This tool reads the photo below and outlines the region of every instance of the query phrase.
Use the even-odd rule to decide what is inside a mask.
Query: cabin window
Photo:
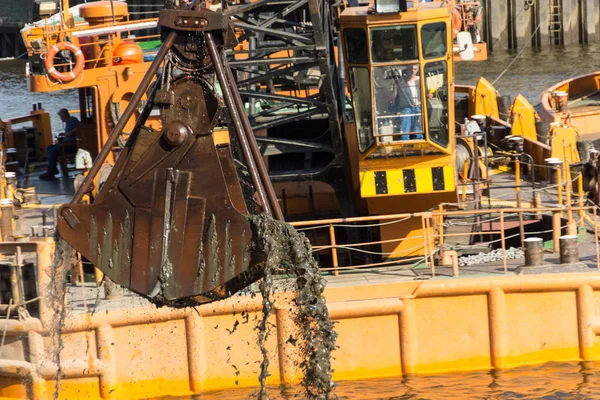
[[[352,103],[355,119],[359,148],[360,152],[363,152],[373,145],[375,141],[372,132],[372,113],[371,92],[369,78],[369,73],[367,68],[349,68],[350,87],[352,96]]]
[[[346,59],[349,64],[368,64],[368,45],[366,31],[361,28],[346,28],[344,31],[344,41],[346,49]]]
[[[382,143],[388,143],[393,141],[424,140],[422,124],[421,89],[421,82],[418,64],[373,67],[373,78],[376,118],[377,135]]]
[[[370,28],[371,40],[372,58],[373,62],[389,62],[415,60],[418,58],[417,49],[417,37],[415,25],[401,25],[392,27]]]
[[[446,148],[449,144],[448,91],[448,73],[446,60],[428,63],[425,67],[424,72],[425,87],[428,94],[426,100],[428,121],[429,139],[433,142]]]
[[[442,22],[427,24],[422,26],[421,31],[422,49],[424,58],[437,58],[446,55],[447,51],[447,38],[446,23]]]

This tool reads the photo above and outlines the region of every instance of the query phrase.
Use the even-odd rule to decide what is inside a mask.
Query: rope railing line
[[[402,249],[392,252],[380,252],[364,250],[356,247],[367,245],[366,243],[357,243],[351,246],[347,245],[342,245],[324,246],[317,249],[313,249],[313,252],[334,249],[344,249],[372,255],[389,256],[397,255],[403,253],[405,254],[415,250],[426,249],[426,256],[415,258],[415,257],[398,260],[393,260],[376,263],[353,266],[336,266],[321,269],[324,271],[351,270],[377,266],[394,265],[405,265],[406,261],[417,259],[422,260],[433,259],[434,256],[440,252],[439,242],[436,246],[436,240],[441,235],[436,235],[434,231],[428,234],[407,238],[393,239],[388,242],[400,241],[410,239],[426,238],[425,242],[407,249]],[[502,242],[506,243],[509,240],[520,236],[521,232],[497,239],[479,243],[478,244],[482,246],[487,246]],[[527,236],[538,235],[552,233],[554,229],[543,230],[524,233]],[[560,230],[568,229],[568,224],[560,226]],[[554,208],[552,212],[561,212],[563,208],[560,209]],[[430,221],[434,219],[434,216],[429,216]],[[432,274],[435,267],[432,264]],[[506,251],[505,245],[501,248]],[[596,204],[594,208],[600,209]],[[513,215],[517,213],[512,213],[508,215]],[[534,213],[525,213],[529,215]],[[505,217],[505,214],[500,217]],[[587,223],[591,222],[588,219]],[[485,235],[485,232],[480,233]]]
[[[336,246],[313,246],[312,249],[318,251],[327,248],[334,248],[342,245],[355,247],[353,246],[369,246],[374,245],[391,243],[414,239],[422,239],[423,235],[418,236],[413,236],[401,238],[392,239],[375,241],[371,242],[357,243],[350,243],[336,244]]]
[[[149,4],[128,4],[128,7],[131,8],[157,8],[161,9],[165,7],[163,5],[153,4],[147,5]]]
[[[424,247],[424,243],[418,245],[407,249],[401,249],[400,251],[390,252],[375,252],[356,248],[351,246],[341,245],[329,246],[321,248],[317,250],[312,250],[313,253],[329,249],[337,249],[341,248],[362,253],[374,255],[381,255],[388,256],[400,253],[404,253],[420,249]],[[423,236],[420,237],[423,238]]]
[[[481,242],[478,244],[485,245],[492,244],[500,242],[503,240],[506,242],[507,239],[512,239],[512,238],[520,236],[520,232],[518,233],[504,237],[504,239],[501,238],[486,242]],[[524,234],[529,235],[540,234],[549,233],[553,231],[552,229],[548,229],[550,230],[531,232],[527,232]],[[567,228],[567,225],[563,225],[565,226],[561,226],[561,230]]]
[[[390,214],[374,216],[343,218],[339,218],[327,220],[320,220],[289,222],[293,226],[298,230],[308,227],[312,228],[319,227],[328,227],[346,222],[382,221],[391,221],[388,223],[395,223],[412,218],[421,217],[435,217],[439,218],[442,215],[446,217],[455,217],[459,216],[496,213],[496,212],[513,213],[545,213],[565,211],[566,206],[551,204],[552,205],[541,207],[513,207],[497,209],[484,209],[444,211],[441,213],[435,209],[431,211],[410,213],[394,214]],[[591,206],[576,206],[569,208],[574,211],[585,210],[591,209]],[[381,222],[375,224],[363,225],[364,226],[381,226]],[[349,225],[349,227],[359,227],[362,225]]]
[[[412,217],[407,217],[396,220],[371,224],[350,225],[348,224],[325,224],[313,226],[302,228],[296,228],[297,231],[304,231],[308,230],[317,229],[328,228],[332,226],[338,228],[365,228],[372,227],[389,225],[405,221]]]
[[[141,15],[156,14],[160,14],[160,11],[141,11],[139,12],[129,12],[130,15]]]
[[[485,219],[479,221],[467,222],[455,221],[460,220],[473,219],[477,217],[458,218],[458,217],[449,218],[445,218],[443,225],[446,228],[456,226],[472,226],[480,224],[488,223],[496,221],[501,219],[500,215],[499,217]],[[550,213],[522,213],[522,215],[533,216],[537,216],[541,214],[550,215]],[[520,213],[506,213],[504,218],[518,216]],[[492,211],[485,214],[500,214],[500,211]],[[439,214],[435,216],[439,218]],[[439,223],[435,225],[439,227]],[[495,210],[494,208],[489,210]]]
[[[499,220],[503,218],[502,215],[497,217],[479,221],[471,222],[458,222],[448,221],[444,223],[444,227],[457,226],[463,226],[476,225],[495,221]],[[525,212],[521,213],[505,213],[504,218],[514,216],[518,216],[519,214],[523,215],[532,216],[536,216],[540,214],[536,213],[528,213]],[[490,215],[491,214],[501,213],[498,211],[490,211]]]
[[[528,184],[520,185],[521,193],[524,194],[534,194],[540,192],[548,196],[552,196],[553,195],[545,192],[549,190],[558,188],[559,184],[555,184],[547,186],[538,187],[539,183],[537,184],[535,189],[530,186],[530,181]],[[478,201],[474,199],[472,200],[467,200],[462,202],[456,203],[444,203],[444,204],[456,206],[462,206],[468,204],[474,204]],[[496,195],[489,200],[495,200],[504,198],[510,196],[515,196],[515,193],[509,192]],[[488,198],[479,200],[479,202],[484,203]],[[498,188],[491,187],[490,190],[498,190]],[[577,178],[576,178],[571,181],[575,182]],[[472,181],[469,185],[473,185]],[[563,184],[559,185],[563,187]]]
[[[348,270],[355,270],[359,269],[370,268],[380,266],[397,266],[412,265],[413,267],[417,265],[425,259],[424,257],[414,257],[400,260],[392,260],[379,263],[366,264],[362,265],[352,266],[336,267],[320,268],[321,271]],[[418,261],[415,263],[411,263],[411,261]],[[412,267],[404,270],[411,270]]]
[[[135,23],[137,24],[147,22],[156,22],[159,18],[143,18],[145,19],[133,20],[127,20],[116,22],[116,25],[111,22],[109,23],[105,23],[94,26],[94,29],[108,28],[125,26],[129,24]],[[51,35],[70,34],[74,32],[84,31],[89,30],[89,25],[86,23],[77,23],[74,28],[64,29],[51,29]]]

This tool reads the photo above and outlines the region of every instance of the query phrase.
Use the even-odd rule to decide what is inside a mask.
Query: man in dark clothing
[[[59,135],[63,138],[62,142],[66,144],[76,142],[76,128],[79,123],[79,120],[69,114],[68,110],[64,109],[58,110],[58,115],[63,123],[65,124],[65,130],[64,135]],[[61,144],[55,144],[47,146],[48,164],[48,168],[46,173],[40,175],[40,179],[45,180],[54,180],[59,171],[58,170],[56,165],[61,151]],[[67,146],[64,150],[68,153],[73,153],[77,151],[76,146]]]

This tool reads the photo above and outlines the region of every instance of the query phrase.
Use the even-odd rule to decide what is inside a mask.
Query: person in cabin
[[[59,141],[62,137],[62,143],[68,144],[76,143],[77,136],[76,135],[76,129],[79,123],[79,120],[69,114],[68,110],[64,108],[58,111],[58,116],[64,124],[64,134],[59,135]],[[47,149],[48,161],[47,172],[39,176],[41,180],[54,180],[56,175],[59,173],[57,166],[58,157],[61,153],[61,144],[48,145]],[[73,153],[77,151],[77,146],[65,146],[65,152],[69,153]]]
[[[399,110],[401,110],[402,116],[400,131],[403,135],[400,136],[400,140],[423,139],[421,123],[421,93],[420,88],[419,65],[415,64],[409,66],[404,72],[404,77],[398,80],[398,94]]]

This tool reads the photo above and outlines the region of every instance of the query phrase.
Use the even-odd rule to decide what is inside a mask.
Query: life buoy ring
[[[46,55],[45,62],[44,62],[48,75],[55,80],[60,81],[63,83],[67,83],[72,81],[83,72],[85,62],[85,58],[82,51],[73,44],[69,42],[61,42],[50,47]],[[67,50],[75,55],[76,59],[75,66],[72,71],[63,73],[59,72],[54,66],[54,58],[62,50]]]

